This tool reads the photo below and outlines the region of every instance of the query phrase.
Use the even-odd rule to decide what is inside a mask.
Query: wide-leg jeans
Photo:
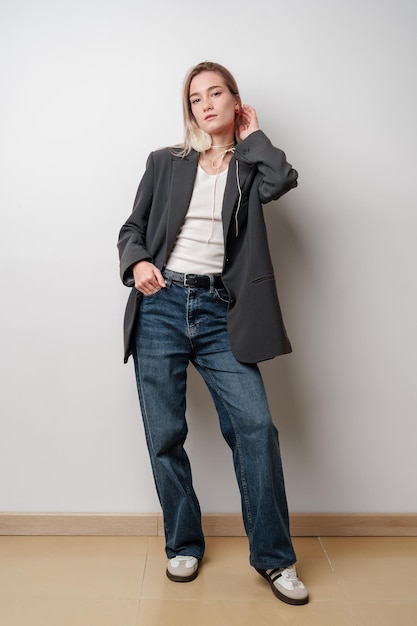
[[[173,282],[169,271],[165,274],[167,286],[151,296],[143,297],[135,335],[134,357],[138,394],[156,487],[163,513],[167,556],[192,555],[199,559],[203,557],[205,545],[199,503],[193,487],[190,463],[183,446],[187,436],[186,407],[186,372],[190,361],[202,376],[211,394],[219,417],[221,431],[233,454],[233,462],[241,496],[243,520],[250,547],[250,564],[260,569],[286,567],[295,563],[296,559],[290,535],[288,511],[277,431],[272,421],[260,372],[257,364],[245,364],[237,361],[231,350],[227,330],[227,291],[223,288],[196,288]]]

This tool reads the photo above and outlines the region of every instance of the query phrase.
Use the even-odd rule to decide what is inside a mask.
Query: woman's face
[[[193,78],[190,84],[189,96],[192,112],[198,125],[202,130],[211,135],[226,135],[230,133],[234,137],[235,118],[239,103],[238,98],[230,92],[222,76],[216,72],[212,71],[203,71]]]

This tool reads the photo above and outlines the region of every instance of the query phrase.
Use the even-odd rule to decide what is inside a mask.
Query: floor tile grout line
[[[355,622],[355,626],[361,626],[357,616],[355,613],[351,602],[339,576],[327,550],[323,542],[322,537],[317,537],[320,545],[327,560],[332,572],[336,579],[336,582],[341,591],[347,607]]]
[[[135,626],[139,626],[140,622],[140,618],[141,606],[143,594],[143,589],[147,566],[149,553],[149,543],[150,539],[148,535],[147,538],[146,552],[143,570],[138,591],[137,611],[136,613]]]
[[[333,565],[329,555],[325,547],[321,537],[317,537],[317,538],[327,560],[332,571],[337,578],[337,576],[336,571]],[[339,584],[339,579],[338,582]]]

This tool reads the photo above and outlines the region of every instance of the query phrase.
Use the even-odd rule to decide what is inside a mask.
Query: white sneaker
[[[298,579],[295,566],[293,565],[286,568],[280,569],[275,569],[261,570],[256,568],[256,571],[270,583],[273,593],[281,600],[289,604],[296,605],[308,604],[308,591],[304,584]]]
[[[198,574],[199,562],[196,557],[190,556],[178,555],[168,561],[166,573],[169,579],[175,582],[189,582],[195,579]]]

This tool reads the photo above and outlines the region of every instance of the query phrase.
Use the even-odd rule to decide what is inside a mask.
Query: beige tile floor
[[[268,585],[248,564],[247,542],[245,538],[207,538],[207,552],[197,580],[187,584],[172,583],[166,577],[163,538],[152,537],[0,537],[0,626],[276,626],[417,626],[417,537],[397,538],[295,538],[299,574],[311,591],[311,602],[307,606],[295,607],[285,605],[274,597]]]

